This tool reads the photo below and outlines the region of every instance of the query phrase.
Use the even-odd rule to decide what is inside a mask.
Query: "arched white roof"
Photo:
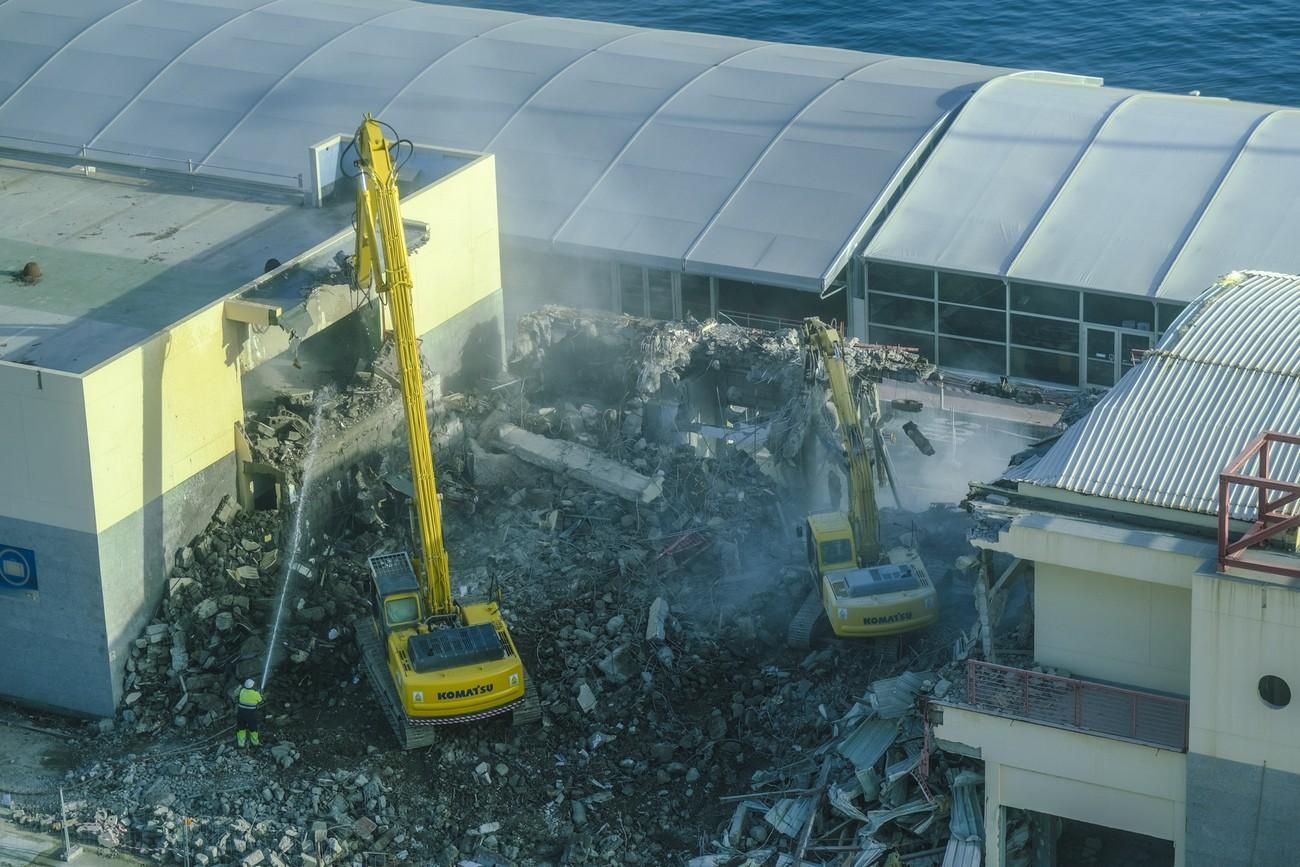
[[[497,154],[503,234],[561,251],[599,254],[647,264],[814,289],[828,286],[934,133],[977,86],[1008,71],[972,65],[392,0],[9,0],[0,5],[0,145],[183,168],[188,160],[201,173],[254,178],[296,186],[310,144],[355,128],[363,112],[374,112],[413,142]]]
[[[1300,182],[1300,111],[1225,100],[1151,93],[1004,76],[982,87],[968,102],[866,249],[867,258],[940,269],[1001,276],[1016,280],[1189,301],[1227,271],[1243,268],[1300,273],[1300,200],[1293,194]]]
[[[1300,425],[1300,346],[1295,339],[1295,324],[1300,321],[1300,277],[1262,272],[1233,274],[1209,288],[1180,315],[1155,350],[1148,353],[1082,420],[1071,426],[1045,454],[1008,469],[1006,479],[1096,496],[1199,513],[1217,514],[1219,473],[1256,437],[1266,431],[1294,432]],[[1300,448],[1284,445],[1271,449],[1268,476],[1286,481],[1300,477]],[[1229,507],[1233,518],[1254,518],[1259,492],[1238,484],[1231,489]]]

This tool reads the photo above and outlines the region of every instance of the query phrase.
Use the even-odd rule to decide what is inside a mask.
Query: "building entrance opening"
[[[1142,354],[1151,349],[1153,335],[1148,332],[1132,332],[1088,325],[1086,329],[1086,341],[1087,361],[1085,372],[1085,384],[1090,386],[1111,387],[1140,360]]]
[[[1174,863],[1174,844],[1170,841],[1097,825],[1063,819],[1061,833],[1056,846],[1056,867],[1099,867],[1103,865],[1130,865],[1134,867],[1171,867]]]
[[[1128,867],[1174,867],[1174,842],[1145,835],[1029,810],[1005,808],[1003,864],[1019,867],[1105,867],[1109,865],[1124,865]]]

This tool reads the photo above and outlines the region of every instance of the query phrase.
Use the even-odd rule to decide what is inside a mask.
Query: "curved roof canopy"
[[[1217,514],[1218,473],[1258,435],[1269,430],[1292,432],[1300,428],[1300,345],[1295,338],[1296,323],[1300,321],[1300,277],[1267,273],[1233,274],[1211,288],[1181,314],[1156,349],[1146,355],[1084,418],[1069,428],[1044,456],[1007,469],[1006,479],[1107,498],[1200,513]],[[1300,473],[1300,448],[1279,445],[1270,451],[1270,477],[1293,481]],[[1240,485],[1231,488],[1229,505],[1233,518],[1253,517],[1258,492]]]
[[[1222,274],[1240,267],[1300,273],[1300,200],[1293,194],[1300,182],[1300,111],[1207,98],[1168,95],[1005,76],[989,83],[968,101],[867,249],[867,258],[1004,277],[1015,280],[1191,301]]]
[[[0,6],[0,144],[151,165],[194,166],[203,173],[269,180],[296,187],[309,145],[355,128],[364,111],[374,112],[413,142],[497,154],[503,233],[562,251],[612,254],[629,261],[816,289],[828,286],[937,127],[978,85],[1008,71],[995,68],[392,0],[9,0]]]

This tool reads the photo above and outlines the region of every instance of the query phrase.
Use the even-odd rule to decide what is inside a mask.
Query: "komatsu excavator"
[[[355,256],[351,263],[356,286],[374,288],[391,316],[408,437],[419,548],[414,566],[407,551],[369,557],[375,592],[373,617],[363,618],[356,625],[357,640],[370,683],[404,750],[433,744],[436,727],[510,714],[514,725],[536,721],[541,714],[536,692],[530,689],[521,659],[496,600],[466,605],[453,598],[425,406],[419,350],[414,321],[411,274],[399,203],[394,143],[385,139],[381,123],[367,113],[354,138],[357,174]]]
[[[848,510],[809,514],[802,530],[814,586],[789,625],[788,642],[795,647],[808,647],[814,628],[824,613],[835,636],[843,637],[881,638],[897,636],[931,625],[938,617],[938,595],[915,548],[895,547],[882,557],[879,514],[869,448],[845,365],[840,332],[814,316],[804,320],[805,385],[817,389],[821,372],[829,385],[849,472]]]

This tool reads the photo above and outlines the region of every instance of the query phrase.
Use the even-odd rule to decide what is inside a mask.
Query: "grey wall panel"
[[[107,658],[101,593],[99,587],[99,557],[95,535],[0,516],[0,543],[30,550],[34,555],[37,588],[35,599],[8,593],[0,594],[0,657],[6,661],[0,668],[0,694],[24,703],[93,715],[113,713],[113,693]]]
[[[1295,807],[1300,801],[1300,775],[1193,753],[1189,753],[1187,768],[1187,806],[1186,867],[1291,867],[1300,862],[1300,823],[1295,822]]]

